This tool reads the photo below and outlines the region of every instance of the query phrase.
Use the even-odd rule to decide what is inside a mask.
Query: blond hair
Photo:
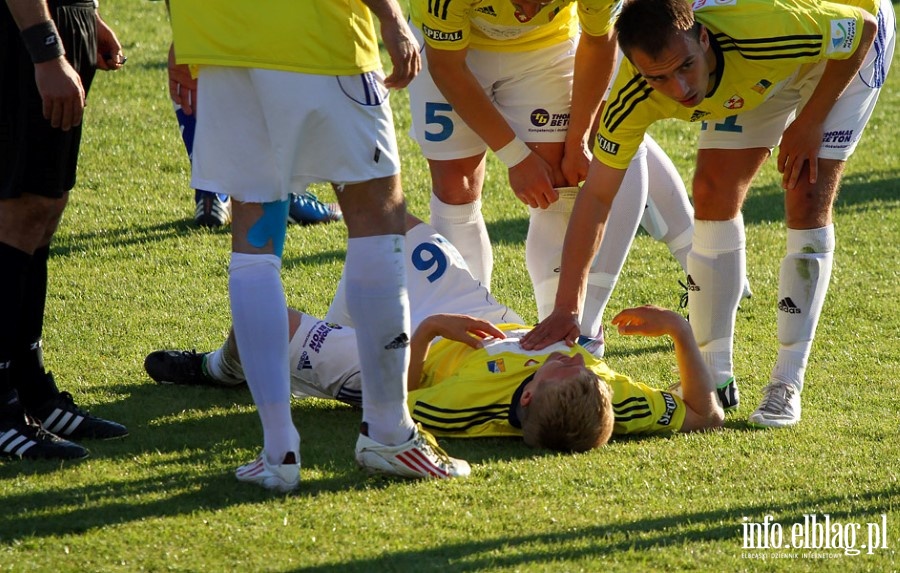
[[[533,447],[572,452],[583,452],[604,445],[612,433],[614,419],[609,386],[589,369],[571,378],[539,385],[535,390],[531,401],[523,410],[521,419],[524,442]]]

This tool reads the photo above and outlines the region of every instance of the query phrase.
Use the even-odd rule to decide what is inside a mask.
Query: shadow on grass
[[[629,552],[642,552],[675,547],[694,542],[732,541],[735,557],[742,552],[742,519],[747,516],[753,521],[762,521],[762,516],[778,514],[780,523],[802,523],[812,507],[819,508],[846,504],[846,498],[841,495],[802,500],[777,507],[765,505],[747,505],[726,510],[684,512],[666,517],[643,519],[614,524],[600,524],[571,531],[503,537],[469,542],[445,544],[427,548],[383,554],[373,558],[344,561],[340,563],[302,567],[305,572],[317,572],[434,570],[449,571],[517,570],[521,567],[571,563]],[[865,493],[855,497],[853,510],[828,510],[832,522],[857,522],[863,514],[877,515],[883,511],[888,501],[899,493],[896,488],[887,488],[881,491]],[[811,550],[793,549],[798,554]],[[510,552],[509,547],[516,547],[515,552]],[[788,539],[788,529],[783,538]]]
[[[262,430],[247,387],[216,388],[157,385],[149,381],[145,384],[113,386],[108,389],[124,398],[93,413],[125,423],[131,432],[124,440],[83,442],[91,451],[90,459],[78,462],[14,461],[0,464],[0,478],[6,487],[0,488],[0,505],[11,510],[0,511],[0,544],[24,536],[63,535],[148,518],[182,515],[240,504],[270,501],[276,494],[237,482],[232,473],[237,465],[248,462],[262,445]],[[333,401],[303,400],[293,402],[292,414],[302,437],[303,482],[294,496],[312,499],[323,493],[392,487],[407,481],[368,476],[356,466],[352,456],[361,418],[361,411]],[[482,439],[474,440],[440,440],[450,452],[475,464],[540,456],[517,439]],[[107,464],[111,461],[121,468],[120,477],[96,482],[82,478],[49,494],[45,489],[20,490],[10,485],[19,476],[43,476],[83,463]],[[152,473],[151,477],[128,477]],[[331,476],[316,479],[313,475]],[[107,467],[99,472],[111,473]]]

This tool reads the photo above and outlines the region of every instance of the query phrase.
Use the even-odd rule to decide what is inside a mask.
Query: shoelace
[[[417,424],[419,438],[418,441],[418,446],[423,449],[430,449],[438,459],[448,466],[452,466],[452,459],[438,444],[434,436],[431,434],[423,430],[420,425]]]
[[[184,359],[176,362],[174,368],[179,375],[185,375],[190,378],[205,377],[202,367],[202,355],[198,355],[195,349],[180,351],[180,357]]]
[[[795,393],[795,389],[788,384],[784,384],[779,382],[770,382],[764,389],[764,396],[759,409],[765,411],[776,413],[783,413],[787,408],[791,399]]]
[[[67,411],[75,413],[86,417],[89,415],[88,411],[84,410],[74,403],[74,398],[68,391],[61,391],[54,400],[54,404]]]

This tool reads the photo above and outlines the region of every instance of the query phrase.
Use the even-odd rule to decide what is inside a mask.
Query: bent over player
[[[795,425],[801,418],[800,394],[815,332],[830,279],[835,243],[832,208],[846,160],[852,155],[873,110],[894,52],[895,20],[890,1],[862,0],[849,2],[754,0],[688,3],[684,0],[629,0],[616,23],[619,45],[629,61],[623,62],[601,120],[590,172],[567,229],[559,288],[553,313],[526,337],[525,348],[535,349],[562,339],[573,343],[578,334],[579,299],[597,242],[585,237],[599,237],[610,205],[619,190],[626,168],[650,124],[667,117],[703,123],[693,184],[695,223],[688,269],[690,323],[704,358],[722,392],[726,408],[738,407],[738,394],[733,371],[733,339],[745,257],[745,236],[741,207],[754,177],[775,146],[780,145],[776,162],[785,192],[787,251],[780,267],[777,312],[778,355],[759,407],[750,415],[750,423],[768,428]]]

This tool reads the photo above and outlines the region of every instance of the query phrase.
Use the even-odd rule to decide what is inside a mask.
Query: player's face
[[[569,379],[575,376],[579,375],[587,370],[583,356],[577,353],[571,356],[558,352],[554,352],[547,359],[541,367],[536,372],[532,382],[543,383],[552,383]]]
[[[714,56],[710,50],[708,33],[704,26],[701,30],[699,39],[689,32],[680,32],[673,36],[665,50],[655,59],[638,49],[633,49],[629,58],[652,88],[686,107],[695,107],[702,102],[709,90],[712,82],[710,60],[715,61]]]

